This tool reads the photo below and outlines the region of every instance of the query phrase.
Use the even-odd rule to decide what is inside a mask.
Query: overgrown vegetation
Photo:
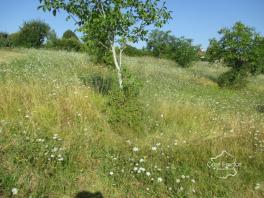
[[[216,67],[200,62],[189,68],[175,67],[175,62],[151,57],[125,57],[128,70],[125,75],[123,93],[114,82],[109,92],[103,95],[100,89],[109,76],[116,74],[107,68],[93,64],[85,54],[59,51],[17,49],[9,51],[0,51],[0,58],[6,53],[10,55],[0,63],[0,191],[2,197],[9,197],[13,192],[17,192],[17,197],[61,197],[66,196],[73,197],[80,191],[100,192],[106,197],[253,197],[263,197],[263,145],[264,115],[261,111],[261,106],[264,99],[263,88],[264,79],[262,75],[255,78],[248,77],[248,87],[242,90],[219,89],[212,79],[227,71],[220,65]],[[238,169],[238,174],[225,180],[218,178],[216,172],[206,165],[211,158],[220,154],[224,149],[232,154],[241,165]],[[88,82],[79,77],[90,76]],[[23,52],[23,56],[17,55]],[[16,54],[16,60],[12,54]]]

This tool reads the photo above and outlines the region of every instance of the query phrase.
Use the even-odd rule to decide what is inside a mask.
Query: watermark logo
[[[211,169],[215,171],[217,177],[221,179],[226,179],[229,177],[233,177],[237,175],[237,173],[238,169],[241,165],[242,164],[237,162],[235,157],[226,151],[225,150],[215,157],[210,158],[210,159],[207,164],[207,166]]]

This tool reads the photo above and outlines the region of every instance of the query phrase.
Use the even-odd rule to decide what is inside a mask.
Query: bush
[[[246,86],[247,82],[246,78],[248,74],[247,74],[246,70],[238,70],[232,69],[227,72],[220,75],[217,82],[220,87],[227,87],[236,89],[240,89]]]

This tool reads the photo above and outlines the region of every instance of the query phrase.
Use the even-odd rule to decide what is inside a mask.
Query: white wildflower
[[[146,172],[146,174],[148,177],[152,174],[150,172]]]
[[[16,188],[12,188],[12,190],[11,190],[13,195],[17,195],[18,191],[18,189]]]
[[[133,150],[133,152],[138,152],[139,150],[139,148],[138,147],[134,147]]]
[[[145,172],[145,168],[141,167],[138,169],[143,172]]]
[[[58,161],[63,161],[64,159],[65,158],[62,157],[58,158]]]
[[[158,177],[157,180],[158,182],[162,182],[164,180],[160,177]]]
[[[153,146],[152,149],[152,151],[156,151],[157,149],[157,147]]]
[[[109,172],[109,175],[112,176],[114,174],[111,170],[111,172]]]

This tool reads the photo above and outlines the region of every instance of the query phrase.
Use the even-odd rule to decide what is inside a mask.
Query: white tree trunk
[[[120,89],[123,89],[122,75],[121,70],[121,56],[120,59],[120,64],[119,64],[117,59],[116,50],[114,45],[112,45],[112,50],[114,62],[115,66],[117,70],[117,75]]]

